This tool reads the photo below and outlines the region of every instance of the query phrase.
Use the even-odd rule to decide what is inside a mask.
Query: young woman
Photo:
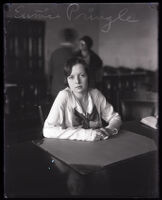
[[[88,68],[86,62],[81,58],[77,57],[73,57],[67,61],[67,63],[64,69],[65,75],[65,82],[67,86],[65,89],[59,92],[44,123],[43,132],[44,137],[51,138],[67,139],[72,140],[91,141],[107,139],[111,136],[117,134],[121,124],[121,119],[118,113],[114,112],[112,105],[106,101],[106,99],[99,90],[95,89],[89,88],[88,84],[89,80]],[[102,124],[102,119],[106,121],[108,125],[104,128]]]

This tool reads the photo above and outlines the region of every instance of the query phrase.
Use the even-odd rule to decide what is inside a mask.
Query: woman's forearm
[[[64,129],[63,128],[59,126],[55,126],[51,127],[44,126],[43,131],[43,136],[47,138],[53,138],[66,139],[73,140],[90,141],[94,141],[96,136],[96,132],[91,129],[75,128],[72,127]]]

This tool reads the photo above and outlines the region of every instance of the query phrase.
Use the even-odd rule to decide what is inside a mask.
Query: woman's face
[[[88,50],[87,45],[84,40],[80,40],[79,45],[80,50],[87,50],[87,48]]]
[[[77,64],[72,67],[72,71],[70,75],[67,78],[68,83],[71,90],[75,93],[82,93],[86,91],[87,91],[88,85],[88,77],[85,70],[84,66],[81,64]]]

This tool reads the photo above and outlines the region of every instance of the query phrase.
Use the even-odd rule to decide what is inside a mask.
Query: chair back
[[[47,103],[49,104],[38,105],[38,109],[41,123],[43,129],[44,122],[47,117],[52,105],[50,104],[52,103]]]
[[[157,93],[153,92],[143,91],[137,91],[135,92],[126,92],[122,94],[121,101],[120,112],[122,117],[124,121],[133,120],[138,120],[144,117],[152,115],[155,115],[157,111],[158,97]]]

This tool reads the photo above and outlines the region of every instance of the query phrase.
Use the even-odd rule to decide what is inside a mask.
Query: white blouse
[[[67,87],[58,94],[45,121],[43,129],[43,136],[47,138],[53,138],[66,139],[75,140],[90,141],[94,141],[97,133],[96,133],[95,129],[102,127],[102,122],[101,118],[109,124],[105,128],[115,128],[119,129],[121,123],[121,119],[118,113],[114,112],[112,105],[106,101],[106,99],[99,90],[95,89],[90,89],[88,93],[88,101],[87,112],[85,113],[74,95],[70,88]]]

